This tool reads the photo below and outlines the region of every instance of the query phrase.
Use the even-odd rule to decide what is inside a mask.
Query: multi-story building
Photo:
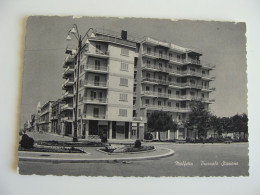
[[[160,41],[147,37],[140,41],[128,36],[126,31],[122,31],[121,35],[113,32],[94,30],[88,39],[81,54],[79,71],[78,118],[78,135],[85,137],[92,135],[97,135],[100,131],[110,139],[142,139],[145,130],[147,130],[147,117],[155,110],[161,110],[170,113],[174,121],[179,122],[179,128],[176,134],[173,134],[169,131],[164,134],[162,138],[167,139],[173,138],[173,135],[177,138],[185,138],[189,133],[182,127],[181,122],[187,119],[193,100],[206,102],[207,108],[210,103],[209,94],[213,89],[209,88],[209,84],[214,78],[210,76],[210,71],[214,68],[202,63],[200,59],[201,53],[193,50],[177,46],[173,44]],[[75,51],[71,49],[67,49],[68,56],[65,61],[64,66],[65,70],[63,75],[66,80],[63,85],[67,95],[64,99],[68,104],[64,116],[69,117],[64,120],[70,128],[70,135],[73,131],[73,105],[75,105],[76,78],[78,65],[76,60]]]
[[[61,99],[56,100],[58,101],[53,102],[52,106],[50,107],[52,107],[51,120],[51,131],[52,133],[61,134],[63,135],[61,129],[61,108],[63,105]]]
[[[48,102],[44,104],[41,108],[40,120],[39,125],[39,131],[50,132],[51,132],[51,117],[52,109],[52,105],[54,101],[48,101]]]

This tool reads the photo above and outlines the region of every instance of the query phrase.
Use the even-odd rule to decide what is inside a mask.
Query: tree
[[[222,135],[222,129],[221,118],[214,115],[210,116],[210,117],[209,121],[211,129],[212,129],[215,131],[213,132],[219,134],[217,135]]]
[[[164,131],[177,129],[177,125],[172,119],[171,114],[170,116],[167,112],[159,111],[155,111],[148,117],[148,121],[147,124],[149,129],[154,132],[158,131],[159,133],[159,141],[160,139],[160,132],[164,132]]]
[[[210,119],[211,115],[209,111],[205,108],[205,104],[200,101],[196,101],[198,102],[193,102],[193,104],[191,112],[189,114],[189,118],[186,122],[185,126],[190,129],[194,129],[196,127],[198,131],[198,137],[206,137],[208,129],[210,128]]]
[[[242,115],[237,114],[231,117],[231,128],[233,132],[238,132],[239,134],[239,139],[241,139],[241,132],[243,132],[244,134],[244,140],[245,138],[245,133],[247,133],[248,131],[248,118],[246,114],[242,114]]]

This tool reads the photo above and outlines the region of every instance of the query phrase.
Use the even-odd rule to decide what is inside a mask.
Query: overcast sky
[[[83,34],[91,27],[97,27],[116,31],[127,30],[129,34],[139,37],[147,36],[173,43],[180,46],[201,49],[203,53],[202,60],[212,64],[216,65],[216,70],[211,72],[216,78],[211,86],[216,87],[216,91],[210,94],[210,98],[215,99],[215,103],[211,105],[211,110],[218,116],[230,116],[239,113],[247,113],[247,79],[246,70],[247,66],[246,61],[246,36],[245,38],[246,27],[244,23],[197,21],[182,20],[176,21],[161,19],[144,19],[128,18],[124,19],[114,18],[108,18],[86,17],[78,19],[74,19],[71,17],[38,16],[28,17],[26,31],[26,45],[24,53],[23,87],[21,111],[21,128],[26,120],[30,119],[30,115],[35,113],[36,107],[40,100],[42,106],[46,101],[55,100],[61,97],[62,93],[62,74],[63,70],[62,65],[66,56],[64,52],[67,45],[66,38],[68,31],[75,22],[78,25],[80,33]]]

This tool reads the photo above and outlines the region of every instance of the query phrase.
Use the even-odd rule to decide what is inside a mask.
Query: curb
[[[171,156],[175,154],[175,152],[171,149],[165,148],[163,149],[167,149],[169,151],[168,153],[154,156],[140,157],[134,157],[116,158],[110,158],[92,159],[78,159],[60,158],[50,158],[32,157],[18,157],[20,162],[21,161],[40,162],[44,162],[63,163],[94,163],[92,162],[99,163],[109,163],[113,162],[132,161],[136,161],[149,160],[163,158]]]

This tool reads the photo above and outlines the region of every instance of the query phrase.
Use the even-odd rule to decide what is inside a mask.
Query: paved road
[[[19,162],[20,174],[32,174],[45,175],[49,174],[60,175],[71,175],[76,176],[80,175],[91,176],[167,176],[233,176],[248,175],[248,143],[217,144],[183,144],[161,143],[154,143],[154,145],[172,149],[175,151],[175,155],[170,157],[156,160],[151,160],[127,162],[126,164],[122,163],[57,163],[27,162],[23,161]]]

